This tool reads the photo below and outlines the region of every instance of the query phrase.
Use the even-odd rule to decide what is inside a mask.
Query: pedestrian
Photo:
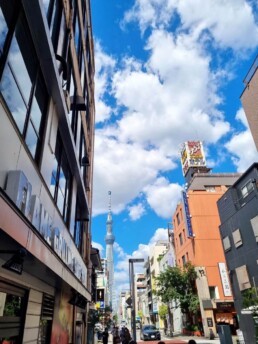
[[[188,342],[188,344],[197,344],[195,340],[194,339],[190,339]]]
[[[209,335],[209,339],[213,340],[214,338],[215,340],[215,335],[213,331],[214,330],[210,328],[209,331],[210,332]]]
[[[116,325],[116,327],[114,327],[113,332],[113,344],[120,344],[121,340],[120,339],[119,333],[119,329]]]
[[[108,328],[106,327],[102,334],[102,340],[103,344],[107,344],[108,342],[109,335]]]
[[[129,331],[127,327],[123,327],[121,330],[120,335],[120,337],[122,344],[129,344],[130,340],[131,340],[131,336]]]

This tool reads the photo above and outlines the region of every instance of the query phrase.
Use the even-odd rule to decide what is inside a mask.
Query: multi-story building
[[[107,272],[107,298],[106,302],[109,307],[113,308],[113,306],[115,299],[114,278],[114,263],[113,250],[113,246],[115,241],[115,237],[113,234],[113,229],[112,231],[113,224],[111,208],[111,191],[109,191],[109,210],[106,223],[106,234],[105,238],[106,246],[106,250]]]
[[[257,247],[258,237],[258,163],[254,163],[234,184],[218,201],[218,207],[221,221],[220,230],[225,254],[233,291],[235,306],[239,320],[240,329],[243,333],[245,343],[256,343],[258,336],[257,321],[256,324],[256,330],[254,320],[258,318],[256,313],[253,319],[252,304],[249,309],[244,303],[245,293],[250,291],[253,287],[253,295],[257,295],[258,275],[257,267],[258,257],[258,251]]]
[[[195,266],[198,277],[196,281],[197,285],[198,296],[200,301],[200,315],[195,320],[196,324],[202,324],[205,336],[209,336],[209,330],[216,332],[216,324],[227,323],[234,329],[235,327],[236,317],[230,285],[226,267],[226,263],[219,230],[220,221],[217,206],[217,201],[234,182],[239,178],[239,174],[223,174],[201,173],[195,172],[189,181],[187,191],[182,191],[182,201],[178,204],[173,216],[173,223],[177,266],[183,266],[189,261]]]
[[[168,312],[166,322],[164,325],[164,329],[166,328],[168,334],[176,334],[181,333],[182,325],[181,309],[180,308],[175,306],[175,302],[176,301],[172,300],[167,304],[168,310]],[[168,226],[168,249],[159,261],[159,267],[160,273],[165,272],[165,270],[169,267],[175,267],[176,265],[176,259],[174,243],[174,234],[173,227],[171,223],[169,223]]]
[[[153,289],[154,291],[156,289],[156,285],[155,278],[159,275],[160,271],[159,259],[167,252],[168,248],[168,240],[158,240],[154,245],[150,247],[149,266],[149,270],[150,278],[149,283],[151,287],[151,293],[150,291],[151,300],[150,298],[151,304],[149,304],[149,312],[151,316],[151,322],[157,326],[159,328],[163,328],[164,326],[163,321],[159,318],[158,313],[160,304],[161,306],[161,301],[159,297],[153,293]],[[147,289],[148,287],[148,276],[147,278]],[[146,275],[147,277],[147,272]]]
[[[139,310],[142,308],[140,304],[140,297],[141,295],[145,295],[146,289],[146,277],[144,273],[136,273],[134,277],[135,279],[134,283],[135,289],[135,294],[134,292],[135,298],[135,312],[136,320],[140,320],[139,314]]]
[[[91,293],[91,275],[93,268],[91,257],[91,228],[93,140],[94,128],[94,61],[90,6],[89,0],[21,0],[0,1],[1,38],[0,43],[0,154],[1,159],[0,176],[0,288],[1,296],[0,327],[0,343],[6,336],[16,343],[38,342],[42,343],[57,342],[75,342],[75,335],[78,343],[85,342],[87,331],[87,315],[92,298]]]
[[[257,56],[244,79],[245,88],[240,98],[246,115],[251,132],[257,149],[258,151],[258,107],[257,103],[258,81],[258,69],[257,71],[258,63],[258,56]]]
[[[97,282],[96,283],[97,290],[96,307],[98,309],[104,309],[107,304],[108,304],[107,299],[107,261],[105,258],[101,258],[101,270],[98,270],[96,273],[97,277],[96,275]]]

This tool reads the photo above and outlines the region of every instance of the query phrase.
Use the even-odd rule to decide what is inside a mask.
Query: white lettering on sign
[[[68,245],[59,228],[53,226],[53,220],[44,207],[39,198],[35,195],[31,195],[32,191],[32,187],[25,175],[22,171],[9,171],[7,178],[7,183],[6,192],[16,205],[22,212],[26,216],[48,244],[54,251],[70,269],[78,279],[80,279],[83,284],[86,284],[86,278],[87,270],[85,266],[81,266]]]
[[[224,294],[224,296],[232,296],[231,289],[229,281],[227,272],[226,265],[224,262],[220,262],[222,263],[218,263],[219,267],[220,275],[222,283]]]
[[[190,154],[192,155],[197,152],[197,151],[201,149],[200,143],[196,143],[190,150]]]

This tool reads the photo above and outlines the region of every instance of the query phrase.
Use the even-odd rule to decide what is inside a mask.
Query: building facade
[[[46,343],[61,341],[64,343],[85,342],[87,335],[87,320],[89,308],[92,302],[91,289],[91,275],[94,268],[91,259],[91,231],[93,139],[94,135],[94,62],[90,4],[89,0],[47,0],[0,1],[1,38],[0,43],[0,154],[1,159],[0,174],[0,292],[1,296],[0,327],[0,341],[7,337],[11,338],[13,343],[41,342]],[[11,321],[13,326],[7,326]]]
[[[107,302],[106,306],[110,306],[112,310],[113,307],[114,301],[114,292],[115,294],[114,285],[114,264],[113,249],[113,245],[115,240],[115,236],[113,234],[113,225],[111,209],[111,192],[109,191],[110,200],[109,205],[109,210],[106,223],[106,234],[105,238],[106,248],[107,273]]]
[[[234,308],[233,299],[226,268],[226,263],[219,230],[220,221],[217,206],[217,201],[234,182],[239,178],[239,174],[225,174],[195,173],[188,185],[188,189],[182,192],[182,200],[178,205],[173,216],[173,222],[176,258],[178,266],[184,266],[189,260],[196,268],[197,276],[197,290],[200,303],[200,316],[194,321],[203,327],[204,334],[208,337],[210,329],[216,334],[216,324],[228,323],[232,328],[235,333],[236,323],[236,316]]]
[[[181,333],[182,325],[182,318],[181,309],[176,307],[175,306],[175,301],[171,300],[167,305],[168,309],[168,313],[166,318],[166,322],[164,325],[164,329],[166,328],[167,333],[170,334],[177,334]],[[168,226],[168,249],[165,253],[163,257],[159,260],[159,265],[160,273],[165,272],[165,270],[169,267],[175,267],[176,265],[176,259],[173,227],[171,223],[169,223]]]
[[[256,323],[256,327],[251,309],[245,309],[244,300],[245,293],[254,288],[254,295],[257,295],[258,275],[257,269],[258,255],[257,245],[258,239],[258,168],[258,164],[254,163],[234,184],[218,201],[218,207],[221,221],[220,230],[228,268],[232,285],[235,306],[239,319],[240,330],[242,331],[246,343],[256,343],[258,336],[258,329]]]
[[[257,150],[258,150],[258,107],[257,103],[258,81],[258,69],[257,71],[258,63],[258,55],[249,70],[244,80],[245,87],[242,93],[240,98],[247,118],[248,122]]]

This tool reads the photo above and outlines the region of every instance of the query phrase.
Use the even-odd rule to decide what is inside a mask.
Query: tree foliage
[[[252,288],[245,290],[242,293],[243,307],[246,308],[250,308],[253,314],[254,315],[258,315],[258,291],[256,287],[252,287]]]
[[[196,281],[197,275],[194,266],[189,262],[183,267],[169,267],[156,278],[156,289],[155,293],[161,298],[162,302],[167,303],[174,300],[174,307],[176,308],[180,307],[183,313],[196,313],[199,309],[199,301],[196,288]]]
[[[164,304],[163,304],[159,306],[159,310],[158,312],[159,316],[163,321],[165,320],[168,313],[168,306]]]

